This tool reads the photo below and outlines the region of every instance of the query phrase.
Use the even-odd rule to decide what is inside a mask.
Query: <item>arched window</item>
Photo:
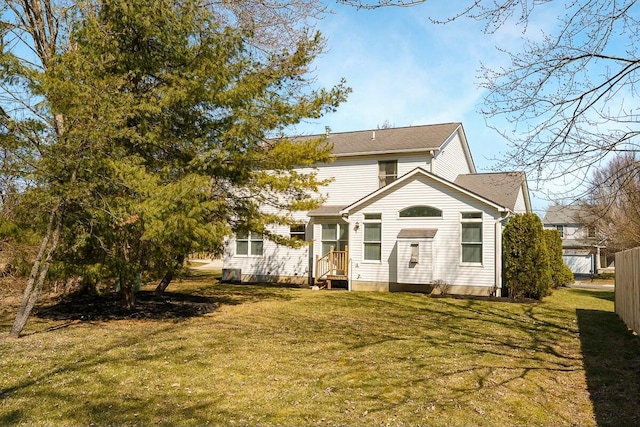
[[[438,217],[438,218],[442,217],[442,211],[434,207],[423,205],[418,206],[414,206],[404,209],[399,212],[399,218],[407,218]]]

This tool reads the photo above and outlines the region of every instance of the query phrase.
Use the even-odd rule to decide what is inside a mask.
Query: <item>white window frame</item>
[[[382,228],[382,213],[365,213],[363,221],[363,239],[362,256],[363,262],[368,263],[378,263],[382,262],[382,249],[383,251],[382,236],[383,231]],[[375,240],[366,240],[367,231],[367,226],[372,224],[379,224],[379,228],[380,232],[379,239]],[[366,259],[367,250],[367,246],[372,246],[370,245],[375,245],[379,247],[379,259]]]
[[[484,237],[483,232],[484,232],[482,212],[462,212],[460,216],[460,260],[462,265],[480,266],[483,265],[484,255]],[[464,231],[463,233],[464,224],[480,224],[480,241],[478,242],[464,241]],[[480,261],[464,261],[464,248],[471,246],[480,246]]]
[[[298,225],[294,225],[290,226],[290,232],[289,230],[290,239],[295,240],[305,241],[306,239],[306,225],[304,224],[296,224]]]
[[[564,225],[556,225],[555,227],[556,229],[559,233],[561,238],[564,238]]]
[[[348,246],[349,242],[349,224],[337,223],[325,223],[321,225],[321,233],[320,237],[321,243],[321,250],[323,257],[327,252],[324,251],[325,243],[329,242],[336,243],[333,246],[335,251],[341,251],[345,250],[345,246]],[[329,226],[332,225],[336,225],[335,234],[332,239],[325,239],[325,234],[324,233],[325,227]],[[343,230],[346,230],[346,239],[340,239],[343,233]]]
[[[264,237],[260,234],[252,231],[250,232],[236,232],[236,256],[243,257],[262,257],[264,254]],[[246,242],[246,253],[241,253],[239,250],[239,243],[243,243],[241,242]],[[259,253],[253,253],[257,247],[261,247]]]

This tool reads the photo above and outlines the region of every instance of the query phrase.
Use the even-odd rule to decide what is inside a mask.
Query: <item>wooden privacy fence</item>
[[[640,334],[640,247],[616,253],[615,258],[615,311],[630,329]]]

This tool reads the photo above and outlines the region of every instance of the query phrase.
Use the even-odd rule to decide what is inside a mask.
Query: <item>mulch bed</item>
[[[136,295],[135,307],[129,310],[122,306],[119,294],[114,292],[102,295],[88,294],[74,294],[68,295],[52,305],[35,309],[33,314],[40,318],[55,320],[78,321],[100,321],[130,319],[179,319],[200,316],[215,311],[219,306],[219,302],[214,298],[182,293],[165,292],[162,296],[158,296],[152,291],[138,291]]]

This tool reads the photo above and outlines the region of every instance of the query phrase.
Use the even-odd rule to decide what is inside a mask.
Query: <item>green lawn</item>
[[[640,425],[640,342],[613,314],[613,292],[562,289],[541,303],[515,303],[469,299],[435,298],[420,294],[364,293],[215,284],[212,278],[172,284],[169,290],[189,295],[173,295],[170,313],[180,313],[173,309],[194,304],[201,308],[164,318],[153,314],[137,319],[53,315],[51,310],[31,319],[22,339],[8,340],[14,306],[0,305],[0,425],[284,425],[492,425]]]

